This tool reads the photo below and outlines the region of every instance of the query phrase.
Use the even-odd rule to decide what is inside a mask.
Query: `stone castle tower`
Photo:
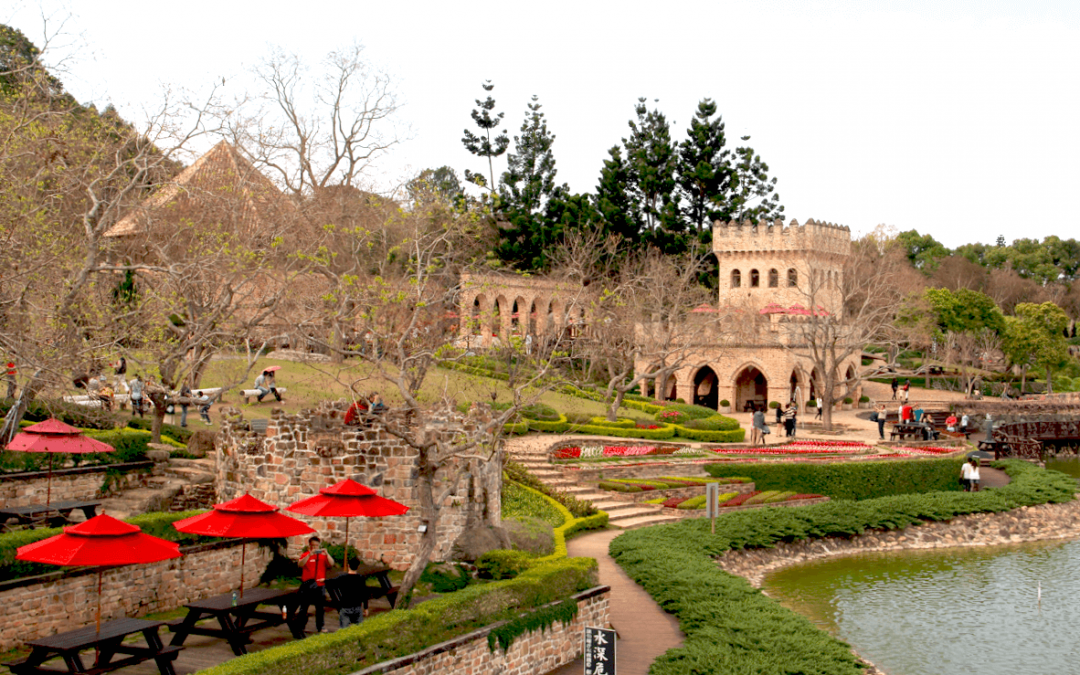
[[[786,308],[808,305],[812,296],[814,303],[832,312],[839,310],[843,263],[852,250],[849,227],[817,222],[811,219],[801,226],[795,219],[786,227],[781,220],[756,224],[718,221],[713,226],[713,252],[717,256],[719,269],[719,306],[750,307],[759,311],[771,305]]]

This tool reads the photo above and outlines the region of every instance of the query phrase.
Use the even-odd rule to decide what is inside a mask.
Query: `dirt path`
[[[681,645],[685,637],[679,629],[677,619],[661,609],[644,589],[629,578],[608,554],[608,545],[621,531],[605,530],[577,537],[568,542],[568,554],[573,557],[582,556],[597,558],[600,582],[611,587],[609,611],[611,625],[617,632],[617,668],[620,675],[646,675],[654,659],[668,650]],[[580,658],[554,671],[549,675],[580,675],[584,665]]]

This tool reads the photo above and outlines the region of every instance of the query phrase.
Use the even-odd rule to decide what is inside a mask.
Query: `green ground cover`
[[[694,519],[627,532],[613,541],[609,550],[620,566],[666,610],[676,616],[686,637],[682,646],[668,651],[651,664],[650,675],[779,674],[852,675],[863,670],[847,644],[816,628],[808,619],[779,605],[741,578],[719,570],[714,558],[731,549],[769,547],[779,542],[831,536],[854,536],[871,529],[897,529],[927,521],[947,520],[959,515],[978,512],[997,512],[1030,505],[1072,501],[1077,484],[1065,474],[1043,470],[1019,460],[994,463],[1013,479],[1006,487],[973,493],[937,492],[898,495],[858,501],[838,501],[798,508],[760,509],[724,514],[716,520],[716,534],[711,534],[708,520]]]

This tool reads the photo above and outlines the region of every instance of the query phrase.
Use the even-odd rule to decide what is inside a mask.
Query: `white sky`
[[[1080,237],[1080,228],[1063,210],[1080,181],[1080,3],[1027,1],[821,2],[803,0],[631,3],[549,0],[542,2],[298,2],[217,0],[175,3],[98,0],[75,3],[15,0],[13,9],[0,9],[0,21],[18,27],[40,46],[43,13],[54,21],[70,14],[64,31],[71,36],[56,54],[75,55],[61,79],[81,102],[112,103],[131,121],[160,102],[162,86],[202,91],[225,77],[227,94],[239,94],[248,85],[247,70],[278,45],[314,60],[357,39],[367,46],[366,56],[393,74],[405,104],[398,121],[411,127],[410,138],[383,161],[371,180],[388,186],[412,171],[448,164],[460,172],[487,168],[459,142],[484,79],[495,82],[494,96],[512,137],[519,129],[530,95],[538,94],[553,133],[559,177],[575,191],[593,191],[607,150],[625,136],[637,97],[646,96],[674,121],[673,137],[681,140],[699,98],[717,100],[732,146],[743,134],[771,167],[788,218],[827,220],[865,232],[880,223],[930,233],[947,245],[1023,237]]]

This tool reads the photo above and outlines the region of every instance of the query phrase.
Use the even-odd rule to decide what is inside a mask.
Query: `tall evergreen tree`
[[[632,195],[632,180],[631,171],[627,163],[623,158],[621,148],[616,145],[609,150],[609,159],[605,160],[596,190],[596,206],[604,236],[615,235],[630,246],[640,244],[641,224],[639,212]]]
[[[701,243],[711,242],[711,223],[718,219],[727,221],[731,218],[731,205],[730,194],[734,177],[730,151],[726,148],[725,126],[721,116],[716,116],[718,106],[710,99],[706,98],[701,101],[687,131],[687,138],[680,144],[677,168],[677,179],[686,199],[686,205],[683,210],[689,226],[695,228]]]
[[[770,221],[783,217],[784,208],[779,201],[779,196],[775,191],[777,179],[768,177],[769,167],[750,146],[736,148],[737,161],[735,167],[737,181],[734,187],[732,202],[732,217],[740,222],[746,220],[756,224],[764,219]],[[746,142],[750,136],[744,136],[740,139]]]
[[[632,193],[639,202],[645,228],[644,236],[647,242],[667,253],[680,253],[686,250],[684,228],[679,210],[679,196],[676,190],[675,172],[677,157],[670,133],[670,126],[665,116],[658,110],[648,110],[644,98],[640,98],[635,108],[637,121],[630,120],[631,136],[623,141],[627,155],[627,164],[630,170]]]
[[[505,113],[492,114],[496,104],[490,95],[483,101],[478,99],[474,102],[479,107],[471,112],[472,118],[481,131],[480,136],[465,128],[462,141],[468,151],[479,157],[486,157],[489,165],[489,175],[486,179],[483,175],[466,170],[465,179],[494,193],[496,184],[494,178],[493,159],[505,153],[509,145],[509,138],[504,130],[492,139],[492,133],[502,121]],[[481,87],[488,92],[493,91],[494,85],[488,80]]]
[[[505,224],[500,229],[500,241],[495,251],[498,258],[524,269],[537,269],[546,265],[545,249],[559,240],[558,232],[545,231],[549,224],[543,209],[556,190],[555,178],[556,171],[552,145],[556,137],[548,131],[545,117],[537,98],[533,96],[521,128],[521,135],[514,137],[515,151],[507,156],[508,170],[502,174],[499,190],[500,207]]]

